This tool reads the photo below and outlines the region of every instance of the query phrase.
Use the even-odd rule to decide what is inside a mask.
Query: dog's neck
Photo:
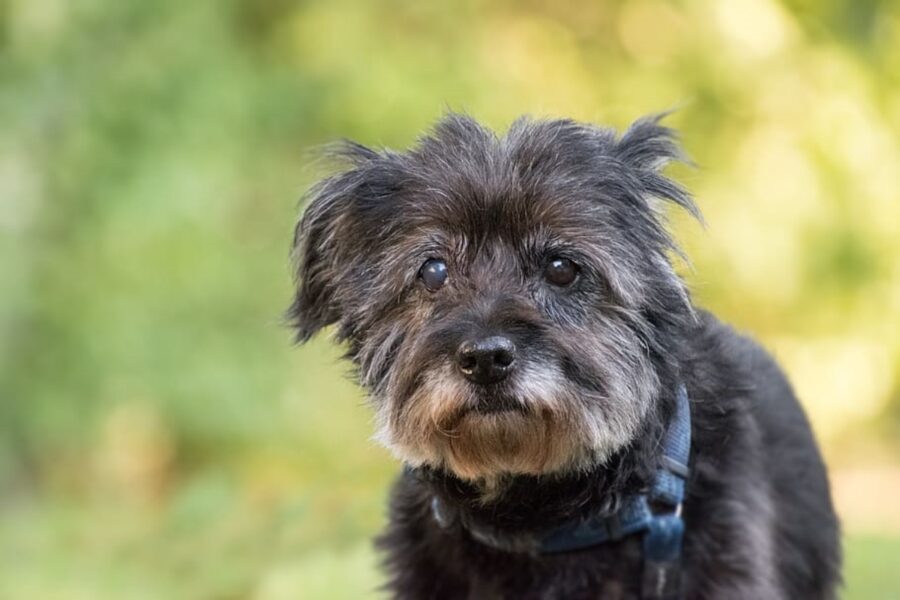
[[[636,436],[634,443],[603,463],[598,463],[589,469],[576,472],[538,476],[508,474],[477,481],[465,481],[444,470],[426,468],[412,469],[411,473],[416,476],[453,520],[459,519],[464,524],[487,527],[510,534],[535,532],[576,518],[614,511],[622,498],[646,488],[655,473],[651,466],[657,461],[647,459],[659,453],[660,424],[647,422],[644,434]]]
[[[451,517],[469,525],[494,529],[501,534],[532,534],[575,519],[613,513],[623,498],[646,491],[651,484],[662,454],[662,440],[677,407],[676,393],[681,377],[675,364],[666,360],[657,365],[661,385],[655,406],[629,444],[605,460],[596,462],[592,467],[571,472],[536,476],[504,474],[476,481],[464,480],[444,469],[427,467],[408,469],[421,483],[431,498],[448,511]],[[669,359],[680,354],[673,349],[667,355]]]

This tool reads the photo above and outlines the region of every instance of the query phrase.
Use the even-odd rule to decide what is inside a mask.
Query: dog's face
[[[544,474],[590,467],[630,443],[651,410],[660,388],[657,366],[666,349],[658,334],[662,322],[690,312],[690,302],[666,255],[674,247],[661,222],[656,202],[665,198],[694,210],[688,195],[658,172],[664,163],[680,156],[670,132],[649,118],[638,122],[619,139],[610,131],[565,121],[517,121],[501,139],[466,117],[450,115],[409,153],[377,152],[348,143],[341,153],[352,162],[348,169],[318,184],[297,231],[298,289],[290,314],[301,341],[334,322],[376,410],[377,438],[408,464],[443,468],[466,480],[508,474]]]

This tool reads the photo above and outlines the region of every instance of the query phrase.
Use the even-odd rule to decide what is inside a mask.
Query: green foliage
[[[289,250],[299,194],[324,168],[315,156],[320,144],[346,135],[372,145],[405,146],[447,108],[466,111],[502,130],[518,114],[562,115],[621,126],[643,114],[680,106],[670,120],[701,169],[674,172],[695,192],[709,224],[707,231],[671,215],[695,268],[685,271],[699,301],[773,347],[796,383],[833,461],[850,445],[895,460],[894,427],[871,427],[884,416],[900,413],[900,170],[900,7],[885,0],[761,0],[456,2],[232,0],[216,1],[8,0],[0,4],[0,484],[0,598],[249,597],[360,597],[378,581],[366,540],[378,529],[394,462],[370,440],[369,412],[326,339],[295,350],[280,317],[291,296]],[[851,596],[873,598],[899,584],[872,564],[899,553],[896,543],[858,538],[849,544]]]

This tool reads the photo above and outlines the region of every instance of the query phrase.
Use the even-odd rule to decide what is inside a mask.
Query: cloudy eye
[[[422,266],[419,271],[419,276],[428,290],[434,292],[438,290],[443,286],[447,279],[448,275],[447,267],[444,261],[439,259],[428,259]]]
[[[544,278],[551,284],[562,287],[569,285],[576,279],[579,269],[577,265],[569,259],[560,257],[553,257],[547,264],[544,270]]]

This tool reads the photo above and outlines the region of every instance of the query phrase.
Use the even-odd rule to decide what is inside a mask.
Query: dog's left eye
[[[576,278],[579,271],[579,267],[572,260],[561,257],[555,257],[550,260],[545,267],[543,277],[552,284],[560,287],[570,285]]]
[[[442,260],[438,259],[428,259],[422,266],[419,271],[419,276],[428,290],[434,292],[441,288],[447,280],[448,274],[446,263]]]

